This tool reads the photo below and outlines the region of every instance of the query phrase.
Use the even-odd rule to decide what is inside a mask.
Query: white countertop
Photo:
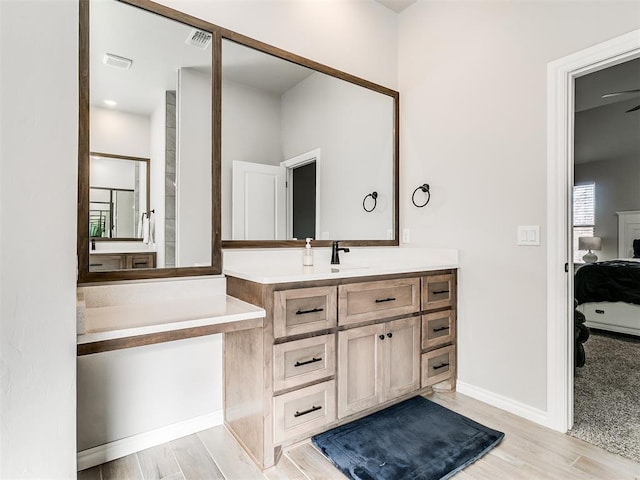
[[[77,343],[82,344],[155,333],[262,318],[266,315],[264,309],[223,294],[202,297],[156,300],[152,302],[85,308],[85,333],[77,336]]]
[[[223,264],[223,273],[228,276],[232,276],[259,283],[267,284],[360,277],[389,274],[397,274],[458,268],[457,250],[413,248],[383,248],[357,247],[346,253],[340,252],[341,265],[330,265],[330,249],[314,249],[314,266],[306,267],[302,266],[301,249],[291,249],[287,251],[272,252],[263,250],[254,250],[250,252],[226,252]]]
[[[136,247],[116,248],[108,249],[106,248],[102,249],[90,250],[90,255],[97,254],[120,254],[143,253],[156,253],[155,250],[151,250],[147,246],[143,247]]]

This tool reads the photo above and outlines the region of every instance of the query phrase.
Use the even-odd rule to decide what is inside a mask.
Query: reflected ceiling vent
[[[194,46],[202,49],[206,49],[210,44],[212,39],[212,35],[211,33],[196,29],[192,29],[185,41],[186,44]]]
[[[109,53],[105,53],[102,61],[106,65],[116,68],[128,70],[131,66],[133,61],[130,59]]]

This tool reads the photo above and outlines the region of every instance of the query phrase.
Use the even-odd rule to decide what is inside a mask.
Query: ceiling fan
[[[640,89],[634,89],[632,90],[622,91],[603,94],[601,98],[606,98],[621,95],[639,93]],[[640,104],[626,111],[625,113],[627,113],[635,111],[640,110]]]

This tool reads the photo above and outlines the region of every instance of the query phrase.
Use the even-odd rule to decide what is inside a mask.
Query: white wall
[[[222,156],[221,176],[222,188],[222,239],[232,239],[232,161],[241,161],[279,165],[283,158],[281,142],[281,116],[280,97],[271,93],[228,80],[223,80],[222,91]]]
[[[165,161],[166,149],[166,102],[164,93],[157,98],[157,106],[150,118],[150,182],[151,186],[150,190],[150,209],[154,210],[155,220],[156,268],[165,268],[165,250],[164,246],[165,238],[165,220],[166,216],[165,199],[165,183],[166,165]]]
[[[96,157],[91,159],[90,164],[90,172],[91,186],[133,190],[135,187],[135,169],[136,163],[126,160],[121,160],[102,157]]]
[[[211,265],[212,172],[211,165],[211,76],[189,68],[180,68],[178,74],[177,109],[176,182],[177,186],[176,241],[176,266],[186,267]]]
[[[19,1],[5,0],[0,3],[0,130],[2,137],[0,148],[0,414],[0,477],[7,479],[30,478],[64,479],[75,478],[76,457],[75,448],[75,333],[76,227],[78,59],[77,1]],[[25,42],[26,31],[37,32],[37,38]]]
[[[95,152],[138,157],[143,158],[150,158],[150,118],[146,116],[99,107],[90,107],[90,151]]]
[[[499,2],[417,2],[399,16],[399,88],[401,92],[401,222],[411,229],[412,244],[460,249],[459,348],[459,381],[536,409],[546,410],[546,273],[546,68],[550,61],[640,27],[640,4],[636,2],[543,1]],[[516,225],[541,225],[543,242],[541,247],[516,247]],[[431,184],[432,202],[420,210],[410,205],[410,192],[423,181]]]
[[[627,256],[624,252],[618,253],[618,217],[615,212],[633,210],[640,210],[640,157],[634,156],[626,158],[606,160],[575,164],[574,177],[576,184],[594,182],[596,203],[595,215],[595,226],[594,235],[602,238],[602,250],[596,253],[599,260],[609,260],[623,256]]]
[[[130,437],[216,412],[222,417],[222,335],[210,335],[202,337],[78,357],[78,433],[77,444],[80,451]]]
[[[391,88],[397,87],[397,14],[373,1],[340,0],[336,1],[296,0],[223,0],[212,2],[197,0],[161,0],[160,3],[283,49]]]
[[[393,229],[393,153],[394,111],[392,98],[323,74],[315,73],[306,78],[282,96],[282,128],[283,150],[285,160],[316,149],[321,149],[320,185],[320,232],[327,232],[330,239],[387,239],[387,230]],[[378,194],[376,208],[370,213],[364,211],[362,203],[365,196],[375,190]],[[371,209],[373,205],[368,200],[367,208]]]

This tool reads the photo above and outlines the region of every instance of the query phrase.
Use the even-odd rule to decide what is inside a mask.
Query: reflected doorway
[[[320,201],[319,197],[320,187],[320,164],[321,154],[320,149],[315,149],[285,161],[280,164],[286,171],[287,207],[287,237],[291,239],[320,238]]]

